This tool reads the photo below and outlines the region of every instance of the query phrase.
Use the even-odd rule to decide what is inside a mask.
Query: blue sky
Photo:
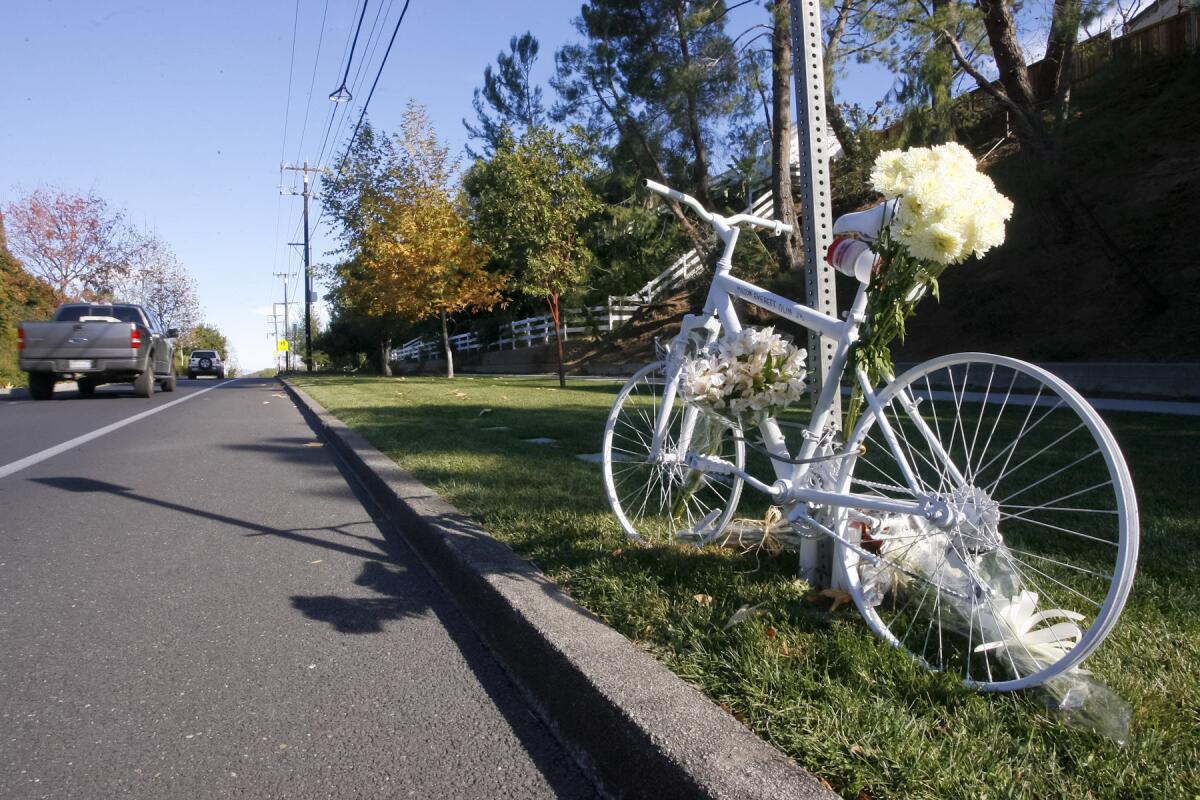
[[[128,2],[92,0],[24,0],[7,5],[0,34],[0,109],[0,205],[35,187],[49,185],[82,192],[92,190],[126,212],[131,222],[155,231],[172,246],[198,282],[204,315],[230,338],[242,367],[253,370],[273,364],[269,309],[283,295],[282,282],[271,273],[299,270],[298,248],[290,248],[300,217],[300,198],[278,196],[280,159],[316,161],[331,107],[326,97],[340,83],[345,51],[357,19],[357,0],[328,0],[323,36],[320,27],[327,0],[233,0]],[[549,78],[556,48],[575,38],[571,23],[580,3],[546,0],[511,2],[413,0],[370,106],[373,123],[391,130],[409,97],[427,106],[437,131],[457,152],[466,141],[461,119],[472,115],[471,98],[484,70],[513,34],[531,30],[541,41],[540,79]],[[363,56],[369,59],[353,104],[364,100],[404,0],[370,0],[350,75],[352,85]],[[859,73],[845,89],[852,100],[870,101],[889,89],[888,77],[876,71]],[[335,117],[324,161],[329,161],[357,118],[357,109],[341,128],[342,114]],[[759,4],[731,14],[731,32],[766,18]],[[330,247],[323,229],[314,236],[314,260]],[[297,7],[294,68],[289,70]],[[383,10],[374,38],[368,38],[379,9]],[[302,284],[293,277],[292,295]]]

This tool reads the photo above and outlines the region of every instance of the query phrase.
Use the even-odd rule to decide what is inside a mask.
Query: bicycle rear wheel
[[[886,641],[906,649],[928,667],[957,672],[968,685],[985,690],[1011,690],[1037,685],[1079,663],[1096,648],[1113,627],[1131,589],[1138,547],[1138,515],[1132,482],[1116,441],[1096,412],[1066,382],[1035,366],[1007,357],[970,353],[938,358],[915,367],[887,386],[878,397],[879,413],[868,409],[849,440],[851,450],[865,444],[866,452],[844,466],[840,490],[929,503],[930,515],[844,513],[840,530],[865,552],[839,548],[848,588],[866,621]],[[895,457],[885,427],[903,458]],[[911,491],[906,466],[918,491]]]
[[[604,433],[602,459],[604,482],[608,498],[626,536],[636,541],[659,544],[686,537],[704,543],[725,529],[737,508],[743,484],[739,477],[714,475],[690,469],[680,462],[686,455],[677,447],[688,406],[678,397],[674,401],[659,457],[651,459],[651,444],[665,384],[664,365],[660,362],[645,366],[635,373],[621,390],[609,414]],[[744,468],[744,443],[726,424],[692,410],[697,417],[687,451],[718,457]]]

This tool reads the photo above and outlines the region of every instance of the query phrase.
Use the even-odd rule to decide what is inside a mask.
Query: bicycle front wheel
[[[659,455],[650,453],[656,421],[662,409],[663,391],[666,384],[664,365],[660,362],[645,366],[635,373],[621,390],[609,414],[604,433],[602,459],[605,490],[613,510],[627,536],[636,541],[659,544],[685,538],[700,542],[711,540],[726,528],[738,505],[743,484],[736,476],[720,476],[689,469],[682,463],[688,452],[720,457],[740,468],[744,467],[744,441],[724,422],[689,409],[677,396],[672,405]],[[687,427],[687,447],[680,448],[679,439]]]
[[[884,640],[910,651],[923,665],[958,673],[968,685],[985,690],[1011,690],[1037,685],[1081,662],[1098,646],[1114,625],[1132,586],[1138,546],[1138,516],[1132,480],[1113,436],[1093,408],[1062,380],[1035,366],[1011,358],[975,353],[942,357],[919,365],[888,385],[878,397],[878,410],[868,409],[850,438],[850,448],[866,450],[842,469],[841,491],[922,502],[926,513],[906,515],[866,511],[845,513],[839,527],[860,549],[840,548],[847,587],[867,622]]]

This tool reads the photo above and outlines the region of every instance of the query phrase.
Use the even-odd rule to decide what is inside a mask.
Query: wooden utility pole
[[[289,273],[272,273],[276,277],[283,278],[284,299],[283,303],[284,309],[284,338],[288,341],[289,333],[289,327],[288,318],[289,312],[288,291],[288,283]],[[285,372],[290,372],[291,353],[289,341],[289,348],[285,352],[284,365],[285,363]]]
[[[305,334],[306,340],[305,355],[306,369],[309,373],[313,370],[312,355],[312,329],[311,318],[313,299],[313,284],[311,264],[309,213],[311,192],[309,174],[320,170],[316,167],[311,167],[306,159],[302,166],[281,164],[281,170],[299,171],[303,172],[303,191],[299,193],[303,198],[303,221],[304,235],[303,244],[305,287]],[[292,190],[284,190],[283,194],[297,194]]]

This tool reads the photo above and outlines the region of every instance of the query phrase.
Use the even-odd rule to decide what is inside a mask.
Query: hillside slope
[[[907,361],[955,350],[989,350],[1040,361],[1200,361],[1200,142],[1200,59],[1164,62],[1133,71],[1101,73],[1075,90],[1075,109],[1064,154],[1082,195],[1091,202],[1097,215],[1154,286],[1170,299],[1163,313],[1150,313],[1104,259],[1097,245],[1077,235],[1066,242],[1051,220],[1040,218],[1024,197],[1040,177],[1030,174],[1015,151],[987,169],[1017,206],[1005,245],[981,261],[949,270],[942,284],[942,304],[927,300],[911,323],[909,339],[896,355]]]
[[[1005,245],[981,260],[950,269],[943,278],[941,303],[927,298],[909,324],[909,339],[894,349],[897,361],[912,361],[956,351],[983,350],[1044,362],[1167,362],[1200,361],[1200,57],[1121,71],[1115,66],[1077,87],[1065,155],[1080,189],[1101,221],[1170,303],[1162,313],[1149,313],[1106,261],[1097,245],[1080,236],[1067,236],[1048,219],[1041,219],[1027,195],[1040,189],[1041,176],[1030,173],[1014,144],[993,155],[985,169],[1016,205]],[[616,337],[577,351],[571,367],[584,372],[649,358],[655,337],[670,337],[677,329],[688,298],[683,292],[642,313]],[[781,276],[771,285],[792,297],[803,297],[803,276]],[[847,308],[857,284],[839,277],[839,309]],[[794,326],[749,311],[746,322],[775,325],[796,334]]]

